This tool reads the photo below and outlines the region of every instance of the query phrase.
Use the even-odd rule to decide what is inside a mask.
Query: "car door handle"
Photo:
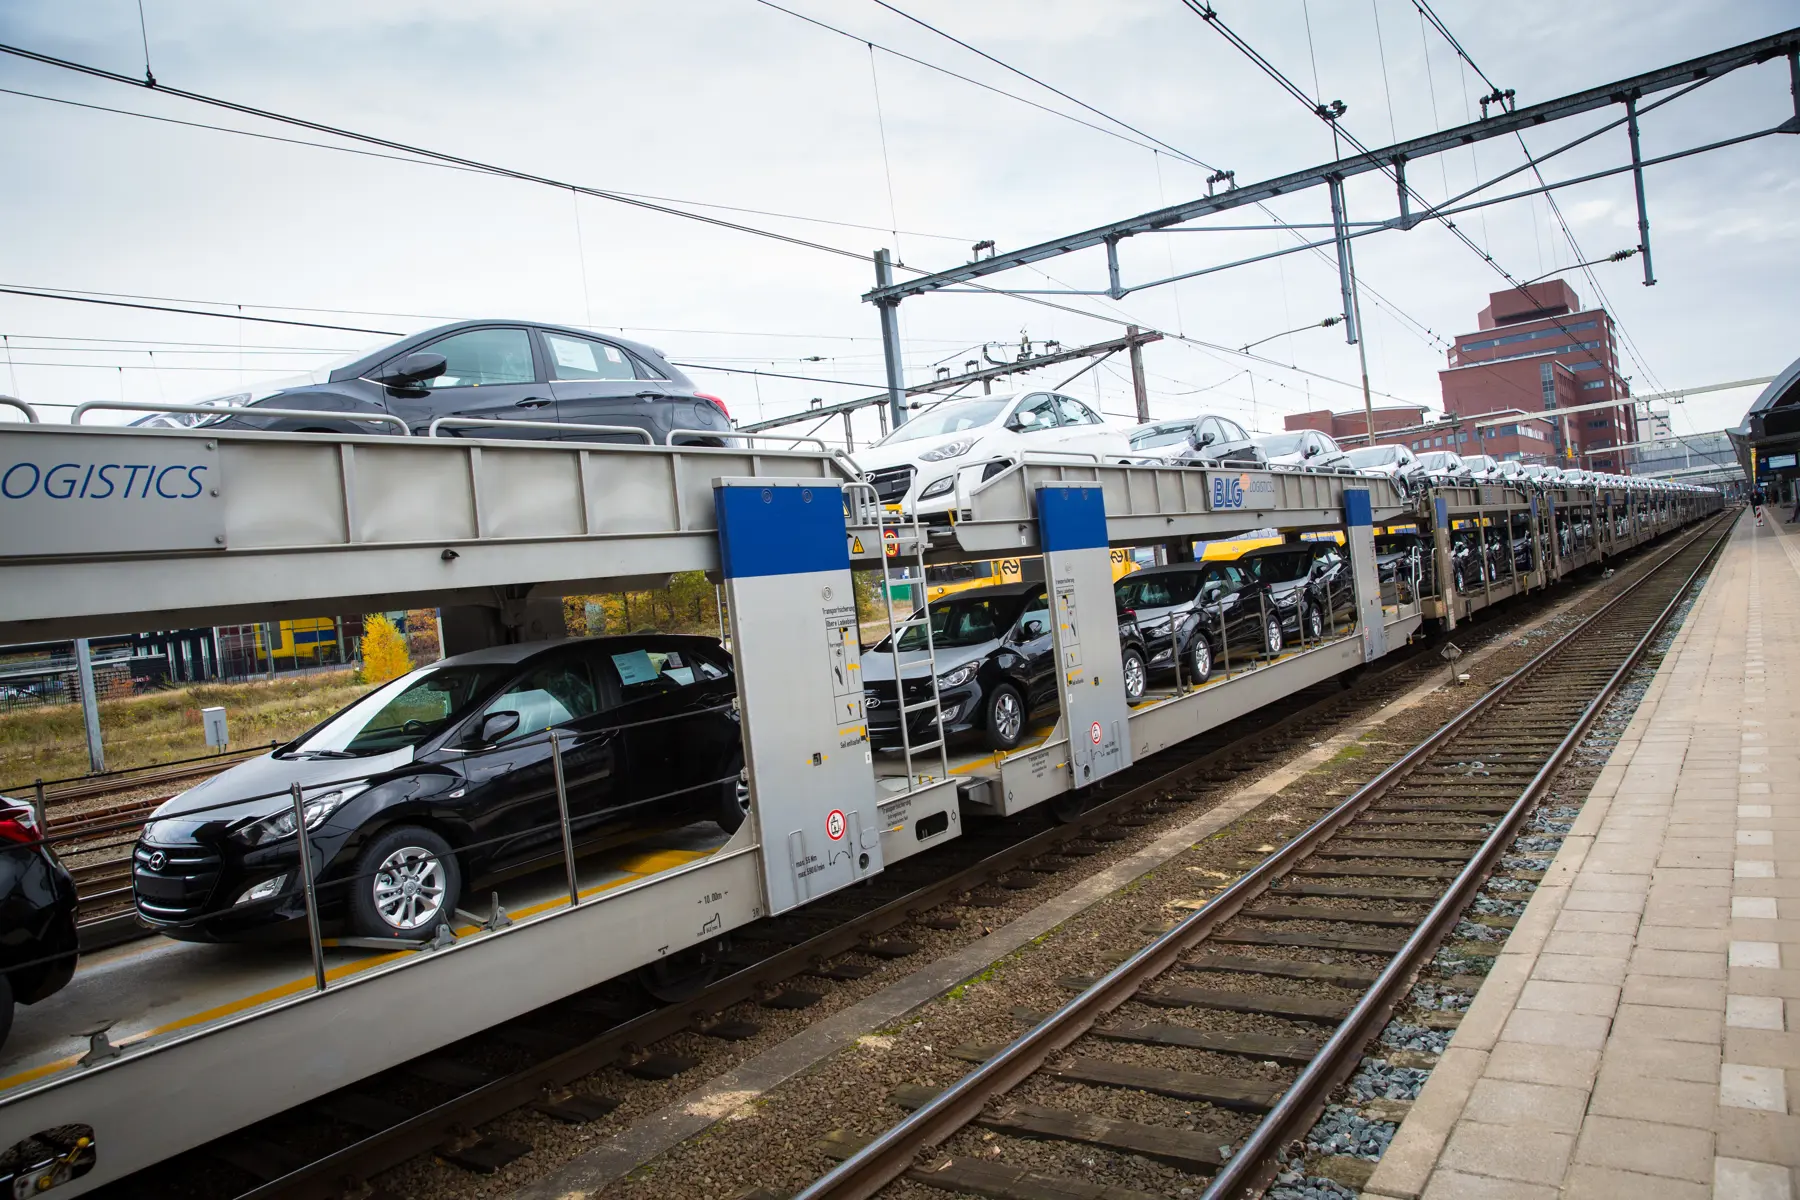
[[[664,398],[664,394],[660,392],[647,390],[636,393],[636,398],[646,400],[652,400]]]
[[[516,402],[514,406],[527,409],[535,409],[547,406],[553,401],[542,397],[528,397]]]

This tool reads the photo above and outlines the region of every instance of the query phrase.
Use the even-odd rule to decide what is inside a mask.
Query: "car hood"
[[[203,815],[206,820],[234,819],[255,813],[275,811],[292,802],[277,793],[284,793],[297,781],[308,796],[326,789],[326,785],[358,781],[391,772],[414,761],[414,749],[407,748],[376,756],[357,758],[278,758],[271,752],[243,762],[167,800],[152,813],[152,820]]]
[[[995,448],[1002,426],[996,424],[857,450],[851,457],[856,466],[865,473],[896,466],[912,464],[925,468],[948,471],[980,461],[984,452]],[[919,455],[942,446],[970,438],[977,438],[976,445],[964,454],[937,462],[919,463]]]
[[[938,649],[935,656],[938,673],[942,674],[969,662],[984,659],[1002,646],[1002,639],[993,639],[974,646]],[[891,682],[894,678],[894,655],[886,649],[872,649],[863,653],[861,660],[862,677],[865,683],[876,682]],[[929,657],[925,651],[901,652],[902,671],[907,679],[923,678],[929,674]]]

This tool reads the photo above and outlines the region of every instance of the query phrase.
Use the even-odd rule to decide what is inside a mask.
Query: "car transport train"
[[[955,473],[942,510],[899,512],[839,454],[788,445],[679,445],[537,439],[247,430],[223,423],[197,428],[8,425],[0,429],[0,470],[6,462],[150,462],[200,471],[217,492],[72,513],[34,495],[0,510],[0,640],[264,619],[282,612],[442,607],[449,659],[375,691],[288,745],[190,791],[145,828],[135,871],[139,912],[184,939],[256,938],[281,925],[285,947],[199,946],[165,938],[20,1010],[0,1063],[0,1125],[19,1134],[83,1126],[92,1168],[57,1191],[70,1196],[603,981],[647,969],[664,979],[717,968],[716,947],[736,929],[879,877],[887,867],[961,837],[965,819],[1080,806],[1129,765],[1294,693],[1379,661],[1431,625],[1452,629],[1508,597],[1548,589],[1718,510],[1715,492],[1664,484],[1411,486],[1347,473],[1084,461],[1060,452]],[[632,586],[691,569],[713,573],[725,595],[728,641],[655,637],[558,641],[562,595]],[[865,646],[855,571],[878,573],[877,602],[934,565],[1016,559],[1041,563],[1040,578],[949,594]],[[142,1104],[173,1076],[208,1079],[204,1103]],[[1159,548],[1167,565],[1116,575],[1115,552]],[[1230,559],[1209,559],[1195,547],[1242,539],[1266,542]]]

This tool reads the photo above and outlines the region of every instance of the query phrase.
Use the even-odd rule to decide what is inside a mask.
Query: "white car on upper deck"
[[[1133,459],[1128,428],[1108,424],[1086,403],[1050,391],[1032,390],[947,401],[923,410],[876,445],[851,456],[865,481],[874,485],[881,502],[909,516],[947,513],[954,505],[958,473],[978,467],[970,482],[992,477],[1028,454],[1084,462],[1127,462]]]

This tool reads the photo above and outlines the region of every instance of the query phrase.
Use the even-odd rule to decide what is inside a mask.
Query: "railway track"
[[[908,958],[919,947],[893,933],[909,923],[953,929],[957,919],[931,911],[964,897],[977,908],[1055,879],[1169,810],[1204,799],[1212,790],[1301,747],[1356,709],[1380,704],[1416,684],[1434,662],[1424,644],[1346,688],[1326,683],[1138,764],[1101,790],[1086,811],[1063,823],[1046,813],[976,827],[935,855],[905,860],[864,886],[738,931],[722,961],[732,972],[687,1000],[655,1008],[632,986],[605,985],[316,1103],[115,1185],[103,1195],[331,1199],[384,1170],[429,1152],[476,1172],[492,1171],[530,1148],[475,1132],[480,1124],[527,1107],[557,1121],[580,1123],[603,1117],[619,1100],[572,1093],[570,1084],[611,1065],[644,1079],[663,1079],[691,1067],[692,1060],[654,1050],[656,1043],[689,1032],[731,1040],[755,1035],[745,1022],[720,1022],[718,1013],[747,1001],[778,1009],[811,1006],[832,982],[866,977],[874,961]],[[526,1063],[506,1072],[471,1064],[492,1062],[495,1048]],[[409,1108],[386,1098],[396,1092],[432,1100]],[[306,1155],[289,1147],[338,1143],[329,1153]]]
[[[856,980],[919,949],[895,932],[910,924],[950,930],[957,922],[942,909],[961,898],[978,908],[1030,890],[1084,863],[1110,843],[1313,741],[1352,711],[1377,706],[1415,685],[1439,664],[1428,641],[1344,687],[1323,684],[1140,763],[1097,790],[1088,810],[1062,823],[1043,811],[1008,822],[977,823],[938,854],[906,860],[863,886],[737,931],[722,960],[731,973],[685,1000],[655,1008],[631,985],[607,984],[162,1164],[101,1193],[120,1196],[239,1197],[243,1200],[319,1200],[354,1194],[378,1173],[428,1153],[475,1172],[493,1172],[531,1147],[478,1128],[506,1114],[529,1108],[552,1120],[578,1124],[604,1118],[621,1100],[572,1090],[577,1081],[609,1066],[646,1081],[668,1078],[693,1067],[693,1058],[656,1050],[657,1044],[688,1032],[731,1041],[756,1034],[754,1022],[720,1020],[721,1012],[747,1002],[775,1009],[809,1007],[836,981]],[[1504,624],[1493,622],[1457,634],[1465,648],[1505,634]]]
[[[847,1200],[878,1195],[891,1184],[1017,1200],[1154,1200],[1154,1195],[1079,1174],[1096,1149],[1155,1163],[1178,1192],[1219,1200],[1258,1195],[1389,1020],[1593,724],[1730,535],[1732,513],[1705,525],[1614,598],[1187,918],[1159,935],[1052,1013],[1016,1013],[1030,1028],[1010,1043],[958,1046],[953,1057],[981,1064],[947,1089],[903,1086],[888,1098],[905,1116],[873,1138],[838,1132],[825,1145],[842,1161],[795,1200]],[[1136,1115],[1167,1114],[1164,1120],[1126,1118],[1092,1094],[1095,1089],[1144,1098]],[[1025,1166],[1004,1161],[1009,1137],[1054,1145]],[[1052,1171],[1045,1158],[1074,1169]]]

